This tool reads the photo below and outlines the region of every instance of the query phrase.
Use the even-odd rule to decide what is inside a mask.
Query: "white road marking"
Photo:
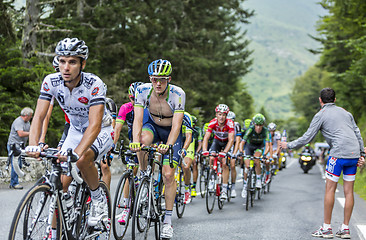
[[[343,208],[344,208],[345,204],[345,198],[337,198],[338,201]]]
[[[291,161],[288,161],[289,162],[287,166],[285,167],[290,167],[296,162],[298,162],[293,159],[295,158],[288,158],[287,157],[286,161],[288,160],[287,159],[291,159]]]
[[[357,227],[361,233],[364,240],[365,238],[366,240],[366,225],[357,225]]]

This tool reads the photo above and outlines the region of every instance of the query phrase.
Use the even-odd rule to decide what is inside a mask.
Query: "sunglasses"
[[[160,77],[150,76],[150,80],[152,83],[156,83],[159,82],[164,84],[165,83],[169,80],[169,77]]]

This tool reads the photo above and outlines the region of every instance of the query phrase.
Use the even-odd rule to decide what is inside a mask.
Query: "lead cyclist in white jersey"
[[[44,79],[30,131],[29,140],[29,145],[26,149],[27,155],[37,158],[41,150],[38,144],[41,133],[42,125],[51,101],[52,97],[55,97],[61,107],[70,120],[70,125],[69,133],[59,153],[58,153],[60,161],[65,161],[68,147],[73,150],[73,158],[77,160],[77,165],[90,189],[91,193],[92,204],[91,215],[88,219],[89,226],[95,226],[102,218],[107,217],[108,212],[106,196],[99,186],[98,173],[94,163],[95,160],[99,159],[111,149],[113,142],[112,136],[113,130],[109,116],[105,109],[105,97],[104,84],[102,80],[94,74],[81,72],[85,66],[88,55],[88,48],[83,41],[76,38],[66,38],[57,44],[55,51],[59,61],[59,66],[60,72],[48,75]]]

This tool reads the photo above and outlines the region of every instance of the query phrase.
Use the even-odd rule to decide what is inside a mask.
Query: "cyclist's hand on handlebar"
[[[168,151],[169,147],[168,145],[164,144],[159,144],[158,148],[158,152],[164,154]]]
[[[133,142],[129,144],[130,150],[134,151],[135,152],[139,152],[141,150],[141,146],[140,142]]]
[[[202,154],[204,156],[209,156],[209,151],[203,151]]]
[[[187,153],[186,149],[183,148],[181,149],[179,154],[184,158],[187,154]]]
[[[224,152],[220,152],[219,155],[220,158],[225,158],[227,154]]]
[[[59,151],[56,155],[58,156],[58,161],[56,162],[65,162],[69,159],[67,159],[68,155],[67,157],[67,151],[61,150],[63,151]],[[72,152],[71,160],[75,162],[80,158],[78,154],[73,151]]]
[[[31,157],[39,159],[39,156],[41,152],[41,147],[39,146],[27,146],[25,149],[26,154]]]

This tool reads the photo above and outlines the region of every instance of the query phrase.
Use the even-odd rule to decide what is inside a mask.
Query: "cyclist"
[[[195,143],[194,143],[192,135],[193,123],[191,115],[187,112],[184,112],[184,116],[182,128],[182,140],[183,146],[181,154],[182,154],[184,164],[182,164],[184,174],[185,190],[185,197],[184,204],[189,204],[191,201],[190,183],[191,177],[191,170],[190,168],[192,164],[194,157],[194,147]]]
[[[129,86],[128,93],[130,102],[124,104],[120,107],[114,130],[115,134],[114,140],[114,144],[116,145],[120,137],[120,133],[125,122],[127,124],[128,128],[128,137],[130,142],[132,142],[132,129],[134,117],[134,106],[133,108],[135,101],[135,92],[137,87],[143,84],[142,82],[134,82]],[[125,208],[120,219],[116,220],[121,224],[125,224],[129,213],[130,208]],[[124,190],[124,204],[127,204],[128,198],[128,188]],[[138,167],[135,167],[134,170],[135,181],[138,182],[138,179],[136,175],[137,175]],[[125,185],[128,186],[128,184]]]
[[[216,114],[216,118],[212,119],[209,124],[203,139],[203,156],[208,156],[210,152],[219,152],[219,159],[223,167],[223,171],[222,174],[223,178],[222,191],[219,199],[226,200],[227,198],[227,192],[229,173],[228,165],[226,163],[226,156],[229,151],[233,145],[235,133],[234,124],[232,120],[227,118],[227,114],[229,113],[229,107],[224,104],[220,104],[215,108]],[[214,139],[209,151],[207,151],[208,147],[208,142],[212,132],[216,133],[215,134]],[[210,155],[210,166],[211,168],[215,157],[211,156]]]
[[[240,145],[240,152],[244,152],[244,146],[247,142],[245,149],[245,156],[253,156],[260,157],[261,155],[266,156],[270,149],[270,140],[268,128],[264,127],[265,118],[262,114],[258,113],[253,118],[254,125],[251,125],[245,133],[245,134]],[[259,162],[259,159],[255,159],[255,169],[257,177],[256,184],[257,189],[262,187],[261,179],[261,166]],[[246,196],[247,174],[249,167],[250,159],[245,158],[244,163],[245,161],[244,181],[242,195],[244,199]],[[262,154],[264,146],[265,148],[264,154]]]
[[[243,123],[242,134],[241,132],[241,137],[242,139],[244,135],[247,130],[252,124],[252,119],[245,119]],[[242,170],[242,176],[244,176],[245,169],[244,164],[245,166],[244,161],[244,159],[241,153],[239,152],[237,155],[238,160],[239,158],[241,168]],[[243,149],[245,149],[246,146],[244,145]]]
[[[182,137],[181,130],[185,105],[185,93],[180,87],[170,84],[172,68],[170,61],[160,59],[154,61],[149,65],[148,70],[151,83],[147,83],[139,86],[136,90],[135,97],[133,131],[133,141],[130,145],[130,150],[138,152],[139,165],[143,176],[147,163],[146,158],[144,159],[144,155],[140,150],[141,145],[148,145],[162,141],[158,146],[158,151],[163,154],[167,153],[169,145],[173,145],[174,154],[173,158],[175,167],[178,163],[179,157],[179,150],[181,150]],[[168,155],[163,155],[163,179],[165,186],[165,195],[166,209],[161,236],[163,238],[171,238],[173,235],[173,228],[171,223],[171,219],[176,193],[175,168],[170,168],[168,160]]]
[[[104,121],[104,117],[108,114],[105,110],[105,98],[104,85],[101,79],[94,74],[82,72],[85,66],[88,55],[88,48],[83,41],[76,38],[66,38],[58,43],[55,50],[57,57],[58,55],[60,72],[52,74],[46,76],[41,87],[41,93],[37,103],[37,107],[31,127],[29,139],[30,139],[29,146],[25,149],[29,156],[38,158],[41,149],[38,143],[41,132],[43,120],[46,114],[53,96],[56,98],[60,106],[70,119],[70,126],[69,133],[65,140],[59,153],[58,153],[60,161],[65,161],[68,147],[72,149],[72,158],[77,160],[77,165],[90,189],[92,202],[90,214],[88,218],[88,225],[95,226],[103,217],[108,217],[107,200],[105,194],[99,186],[98,174],[94,164],[94,160],[98,159],[105,154],[111,149],[113,143],[112,134],[113,130],[111,125]]]
[[[281,135],[279,131],[276,131],[277,126],[275,123],[271,122],[267,126],[270,133],[270,136],[272,140],[271,143],[273,144],[271,144],[273,155],[274,163],[273,167],[275,170],[274,174],[276,174],[278,170],[276,167],[276,164],[278,167],[278,156],[280,156],[281,149],[280,147]]]
[[[193,126],[195,130],[193,133],[193,137],[195,153],[195,158],[193,162],[193,183],[191,187],[191,196],[193,197],[197,196],[196,189],[196,185],[198,177],[198,153],[201,151],[202,147],[203,134],[202,133],[202,128],[198,127],[197,124],[197,119],[196,117],[192,115]]]
[[[235,133],[234,143],[233,146],[230,151],[232,157],[230,161],[231,175],[231,180],[232,184],[231,189],[231,197],[234,198],[235,198],[237,194],[236,195],[235,185],[237,172],[236,171],[236,163],[237,155],[239,147],[241,140],[241,136],[242,132],[241,131],[241,127],[239,123],[235,121],[236,116],[234,112],[230,111],[228,112],[227,118],[232,120],[234,121]]]

